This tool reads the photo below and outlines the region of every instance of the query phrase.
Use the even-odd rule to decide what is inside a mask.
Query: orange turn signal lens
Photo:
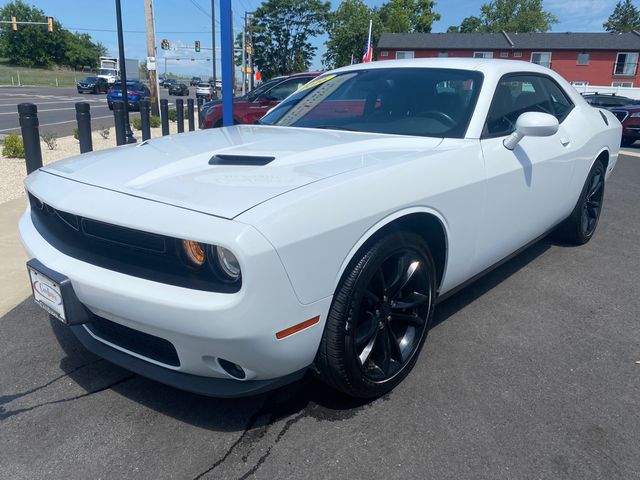
[[[300,323],[281,331],[276,333],[276,339],[282,339],[314,325],[318,323],[320,319],[320,316],[316,316],[306,321]]]
[[[192,265],[198,267],[203,265],[206,259],[206,255],[204,246],[200,243],[195,241],[189,240],[182,240],[182,245],[185,255],[189,261]]]

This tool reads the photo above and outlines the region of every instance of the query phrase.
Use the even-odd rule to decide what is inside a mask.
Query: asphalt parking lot
[[[113,112],[108,109],[106,98],[106,94],[79,94],[75,88],[31,87],[0,87],[0,136],[20,131],[17,109],[18,103],[27,102],[36,104],[38,108],[38,114],[41,132],[49,131],[59,136],[73,135],[73,129],[77,126],[75,112],[75,102],[88,102],[90,106],[92,119],[92,129],[96,129],[114,126]],[[187,98],[195,98],[195,87],[189,87],[189,96],[177,97],[168,95],[168,90],[160,87],[160,97],[169,99],[170,105],[174,105],[176,99],[182,98],[186,104]],[[131,119],[140,114],[131,112]]]
[[[0,479],[66,478],[295,479],[305,478],[398,479],[625,479],[640,478],[640,304],[640,156],[623,156],[606,188],[606,200],[598,231],[589,245],[568,248],[545,239],[437,307],[435,326],[413,372],[395,391],[371,403],[351,400],[333,393],[311,378],[261,396],[236,400],[211,399],[182,392],[131,374],[86,352],[65,326],[50,318],[28,298],[0,319]]]

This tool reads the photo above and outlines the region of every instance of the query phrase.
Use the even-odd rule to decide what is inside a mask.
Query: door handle
[[[570,139],[567,137],[562,137],[561,136],[560,141],[563,146],[567,146],[570,142]]]

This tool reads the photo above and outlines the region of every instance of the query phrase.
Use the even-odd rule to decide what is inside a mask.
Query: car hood
[[[41,168],[45,172],[94,186],[230,219],[271,198],[321,180],[363,167],[370,163],[386,159],[396,161],[401,157],[433,149],[441,143],[441,138],[410,137],[301,128],[237,125],[237,126],[200,131],[163,137],[136,144],[90,153],[60,161]],[[209,164],[214,155],[233,156],[243,165]],[[246,165],[253,159],[266,156],[275,158],[265,165]]]

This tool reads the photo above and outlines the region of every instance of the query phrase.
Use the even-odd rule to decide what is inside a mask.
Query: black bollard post
[[[197,99],[198,111],[198,128],[201,129],[202,127],[203,118],[202,117],[202,109],[203,101],[202,97],[198,97]]]
[[[116,142],[118,146],[123,145],[127,143],[125,127],[125,117],[124,106],[123,102],[119,101],[115,101],[113,104],[114,119],[116,135]]]
[[[182,99],[177,99],[176,101],[177,119],[177,132],[179,133],[183,133],[184,131],[184,103]]]
[[[195,124],[194,115],[194,100],[190,98],[187,100],[188,112],[188,127],[189,131],[194,131],[195,127],[194,122]]]
[[[86,102],[79,102],[75,104],[77,125],[78,125],[78,138],[80,145],[80,152],[84,153],[93,151],[92,141],[91,126],[90,105]]]
[[[26,168],[28,174],[42,167],[42,156],[40,144],[39,129],[39,121],[37,115],[37,108],[35,104],[29,103],[18,103],[19,122],[21,129],[25,153]]]
[[[142,138],[143,142],[147,140],[151,137],[150,126],[150,120],[149,116],[150,112],[150,102],[147,100],[142,100],[139,102],[140,110]]]
[[[162,124],[162,135],[164,136],[169,135],[169,126],[168,103],[168,99],[161,99],[160,102],[161,124]]]

